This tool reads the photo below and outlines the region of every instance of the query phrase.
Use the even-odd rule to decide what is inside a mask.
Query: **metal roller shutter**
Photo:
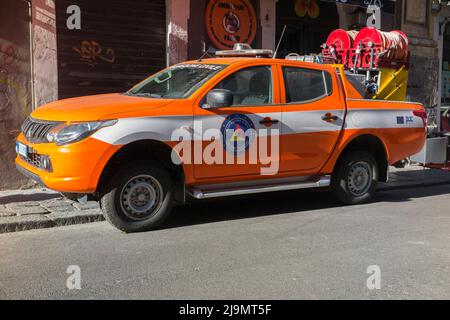
[[[85,95],[125,91],[138,82],[166,66],[166,17],[165,0],[141,0],[137,1],[121,0],[58,0],[56,3],[57,17],[58,65],[59,99]],[[69,5],[78,5],[81,10],[81,30],[69,30],[66,25],[69,16],[66,12]]]

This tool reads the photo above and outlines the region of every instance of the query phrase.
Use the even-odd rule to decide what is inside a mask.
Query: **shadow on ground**
[[[332,208],[346,207],[334,200],[331,192],[327,189],[311,189],[305,190],[289,191],[233,197],[193,201],[185,206],[175,208],[167,221],[162,227],[164,229],[232,220],[239,220],[249,218],[307,212]],[[372,202],[396,203],[409,201],[416,199],[446,194],[450,194],[450,184],[430,187],[415,187],[392,190],[384,190],[378,191]],[[16,202],[42,201],[62,197],[58,194],[41,192],[30,194],[11,194],[0,197],[0,205]]]
[[[309,211],[320,210],[329,208],[344,207],[344,206],[335,201],[330,191],[326,189],[313,189],[309,190],[269,193],[265,194],[214,199],[199,201],[195,201],[183,207],[176,207],[168,220],[162,228],[170,228],[231,220],[235,220],[272,215],[279,215],[297,212],[299,213]],[[405,202],[415,199],[446,194],[450,194],[450,185],[443,185],[434,187],[391,190],[378,191],[372,202]]]
[[[61,195],[54,193],[34,193],[32,194],[12,194],[5,196],[0,196],[0,205],[11,203],[19,203],[35,201],[41,201],[59,198],[61,198]]]

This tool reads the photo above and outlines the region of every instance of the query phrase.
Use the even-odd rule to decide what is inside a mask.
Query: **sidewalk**
[[[380,184],[378,188],[379,191],[388,190],[392,190],[406,188],[422,187],[435,186],[447,184],[450,184],[450,172],[445,171],[436,169],[430,169],[418,166],[408,166],[402,169],[398,169],[390,166],[389,182]]]
[[[6,191],[0,192],[0,233],[20,231],[34,229],[48,228],[67,225],[86,223],[104,220],[98,203],[90,201],[84,204],[68,200],[64,198],[58,193],[44,189],[32,189],[28,190],[22,190]]]
[[[29,190],[22,190],[4,191],[0,192],[0,233],[20,231],[33,229],[48,228],[67,225],[87,223],[104,220],[97,202],[88,202],[83,204],[62,198],[60,194],[46,189],[31,189]],[[439,170],[427,169],[420,167],[411,166],[404,169],[391,168],[390,181],[388,184],[381,184],[378,189],[382,191],[406,188],[412,188],[450,184],[450,173]]]

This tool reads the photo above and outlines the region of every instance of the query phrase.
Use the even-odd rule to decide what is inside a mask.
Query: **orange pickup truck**
[[[372,199],[378,181],[388,181],[388,166],[421,151],[426,138],[426,115],[422,104],[364,99],[345,74],[343,66],[253,57],[230,57],[191,61],[172,66],[143,81],[127,92],[67,99],[48,104],[36,109],[24,123],[17,141],[17,167],[19,171],[49,188],[63,193],[91,195],[99,200],[106,219],[117,228],[126,232],[146,231],[159,227],[175,205],[184,204],[189,197],[198,199],[307,188],[330,187],[338,200],[346,204],[359,204]]]

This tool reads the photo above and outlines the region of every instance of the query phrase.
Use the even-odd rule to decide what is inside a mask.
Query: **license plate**
[[[17,153],[22,156],[26,158],[28,157],[28,148],[25,144],[18,142],[17,141],[16,147],[17,149]]]

